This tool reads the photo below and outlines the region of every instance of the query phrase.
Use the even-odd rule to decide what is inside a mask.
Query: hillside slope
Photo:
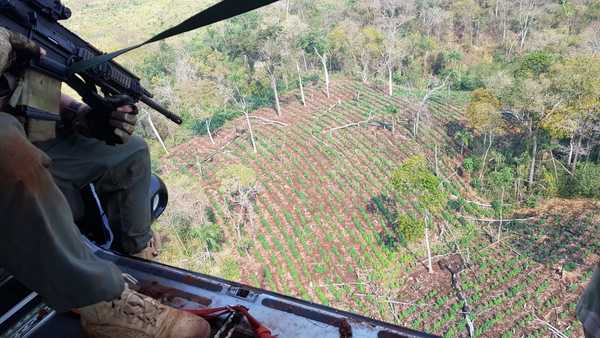
[[[236,138],[236,132],[245,129],[245,119],[239,119],[215,137],[220,144],[212,146],[207,137],[197,138],[177,148],[166,163],[167,171],[187,171],[198,177],[216,211],[224,210],[218,190],[219,182],[216,173],[221,169],[237,163],[253,169],[257,174],[261,189],[257,202],[256,242],[251,252],[250,262],[241,263],[242,279],[253,284],[323,302],[349,300],[342,294],[351,292],[324,285],[356,282],[358,276],[372,269],[383,274],[385,270],[397,268],[398,253],[379,244],[379,235],[386,230],[386,197],[389,193],[387,186],[391,171],[408,156],[425,152],[433,159],[433,139],[442,147],[450,143],[445,131],[446,124],[459,118],[458,110],[450,105],[432,104],[431,128],[423,128],[424,147],[412,140],[405,126],[399,126],[395,133],[373,125],[344,128],[330,133],[329,129],[365,120],[373,113],[373,120],[386,119],[382,112],[389,106],[399,107],[402,115],[407,117],[414,104],[399,97],[389,98],[370,88],[357,83],[340,81],[335,87],[329,100],[315,88],[308,95],[310,104],[305,108],[290,96],[282,117],[278,119],[269,108],[251,114],[287,123],[286,127],[253,121],[258,153],[254,155],[248,133]],[[444,173],[452,174],[456,165],[446,158],[439,163]],[[357,92],[361,92],[359,101],[354,99]],[[217,211],[223,224],[225,216]],[[220,152],[214,154],[212,150],[220,148]]]
[[[428,106],[432,116],[423,126],[419,142],[413,141],[407,125],[399,125],[395,133],[375,125],[362,124],[329,132],[330,129],[362,121],[372,115],[372,121],[386,120],[385,111],[393,105],[406,120],[416,106],[415,99],[400,96],[388,97],[378,90],[356,82],[337,80],[330,99],[315,87],[308,90],[309,106],[303,107],[293,95],[286,98],[282,118],[277,118],[271,109],[263,109],[250,115],[282,122],[287,125],[261,123],[259,119],[252,118],[258,152],[254,155],[244,119],[233,121],[215,136],[217,144],[212,145],[207,137],[198,137],[176,148],[170,156],[162,159],[160,168],[177,191],[183,186],[207,198],[209,208],[226,232],[225,250],[209,253],[198,241],[182,239],[186,234],[175,232],[177,211],[172,209],[161,225],[161,232],[171,239],[162,258],[165,262],[223,276],[256,286],[451,337],[466,335],[463,307],[451,285],[451,274],[443,267],[461,254],[469,259],[470,269],[462,274],[463,287],[473,312],[472,316],[477,336],[545,336],[548,330],[536,317],[548,319],[555,310],[562,314],[552,324],[571,333],[579,327],[574,317],[574,305],[593,265],[590,256],[595,244],[591,242],[586,256],[563,256],[564,247],[585,247],[580,237],[553,237],[548,239],[548,251],[561,258],[550,262],[535,248],[539,235],[523,231],[546,223],[548,234],[554,232],[554,214],[545,210],[539,217],[550,221],[522,216],[524,220],[505,223],[508,230],[500,244],[491,242],[488,235],[496,231],[484,223],[477,225],[461,219],[459,213],[445,213],[434,234],[434,274],[428,274],[422,262],[426,257],[423,244],[419,243],[406,247],[384,241],[397,212],[411,207],[411,196],[394,196],[387,185],[391,172],[409,155],[424,154],[433,164],[435,143],[438,147],[440,175],[452,181],[448,188],[455,195],[469,195],[469,189],[456,173],[458,150],[447,134],[448,126],[461,120],[461,108],[449,97],[434,98]],[[218,175],[221,169],[240,164],[255,171],[260,184],[253,221],[245,226],[245,235],[239,238],[228,214]],[[487,219],[494,216],[492,210],[468,203],[463,213],[467,217]],[[566,262],[577,267],[568,280],[555,269]],[[582,230],[595,227],[588,208],[580,216]],[[202,197],[197,197],[187,208],[200,207]],[[175,209],[185,196],[176,191]]]

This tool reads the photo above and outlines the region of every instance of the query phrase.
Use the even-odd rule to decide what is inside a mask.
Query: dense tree
[[[598,144],[600,131],[600,77],[600,57],[576,57],[567,59],[563,62],[555,65],[552,69],[552,89],[557,95],[557,102],[554,108],[548,115],[543,122],[544,127],[550,131],[556,138],[565,138],[569,140],[569,149],[567,163],[575,173],[580,155],[584,152],[590,153],[592,145]],[[583,144],[587,145],[583,150]]]
[[[500,110],[500,102],[493,93],[485,89],[478,89],[473,92],[471,100],[467,108],[466,113],[470,127],[478,134],[484,136],[484,143],[487,145],[483,160],[479,177],[480,181],[482,179],[487,163],[487,157],[493,144],[495,135],[502,129],[503,122]]]
[[[446,205],[448,200],[448,194],[443,190],[440,178],[436,176],[429,168],[426,160],[424,157],[416,155],[405,160],[400,167],[393,172],[391,182],[392,185],[398,192],[414,196],[417,210],[421,211],[424,223],[425,242],[428,255],[428,263],[429,273],[433,272],[430,246],[429,231],[429,227],[433,217],[437,216]],[[422,233],[420,222],[411,220],[405,216],[400,216],[398,222],[402,227],[404,236],[408,239],[412,239]]]

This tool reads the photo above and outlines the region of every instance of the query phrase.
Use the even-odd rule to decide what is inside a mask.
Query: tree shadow
[[[464,123],[457,121],[451,121],[445,124],[446,134],[448,137],[453,138],[460,132],[466,130],[467,128]]]
[[[564,212],[564,210],[553,210],[542,218],[525,221],[511,221],[504,226],[515,235],[510,239],[509,243],[517,252],[530,258],[541,264],[548,265],[582,264],[586,263],[586,258],[592,254],[600,252],[600,224],[595,224],[592,217],[595,206],[579,212]]]
[[[397,201],[392,197],[382,192],[381,194],[371,197],[366,206],[367,212],[372,215],[379,215],[383,217],[385,221],[385,228],[378,233],[378,240],[386,249],[394,251],[403,248],[415,261],[426,267],[425,263],[422,262],[420,257],[409,247],[408,242],[396,229],[397,225],[397,220],[400,212]]]

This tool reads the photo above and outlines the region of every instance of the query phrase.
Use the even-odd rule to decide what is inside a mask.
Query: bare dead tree
[[[306,102],[304,90],[302,77],[300,67],[300,65],[298,61],[296,61],[296,65],[298,77],[299,86],[300,90],[301,97],[301,101],[304,107],[305,105],[306,107]]]
[[[330,96],[330,84],[328,68],[327,64],[328,62],[328,57],[326,52],[323,52],[323,54],[319,53],[318,49],[315,46],[314,50],[316,54],[320,60],[322,64],[325,78],[326,91],[326,95],[328,99]]]
[[[600,22],[597,22],[592,25],[591,30],[591,36],[588,42],[590,46],[593,55],[600,55]]]
[[[210,140],[213,145],[215,144],[210,127],[211,121],[212,121],[212,117],[208,117],[210,118],[207,118],[205,123],[206,123],[207,132]]]
[[[166,154],[168,155],[169,153],[165,144],[160,134],[154,124],[150,113],[146,113],[148,123],[153,133],[161,145]]]
[[[288,125],[288,124],[283,122],[269,119],[258,116],[256,116],[250,115],[249,118],[255,119],[263,123],[267,124],[276,125],[284,127],[287,127]]]
[[[277,80],[274,67],[268,67],[268,73],[271,81],[271,85],[274,93],[276,110],[278,116],[281,116],[282,112],[280,103],[279,94],[277,86]]]
[[[277,73],[279,66],[281,62],[281,56],[277,50],[279,48],[274,40],[268,42],[264,47],[261,53],[265,61],[266,65],[266,71],[268,76],[270,80],[271,87],[274,95],[276,112],[278,116],[281,116],[282,112],[280,103],[278,87],[277,86]]]
[[[400,3],[393,0],[382,0],[378,9],[380,14],[377,21],[378,25],[384,33],[384,38],[381,62],[386,71],[388,87],[388,95],[393,96],[393,74],[399,63],[403,49],[401,45],[401,41],[398,38],[398,32],[401,26],[408,21],[411,17],[414,5],[413,1],[408,1]]]
[[[460,262],[451,261],[450,259],[440,261],[440,267],[449,271],[451,275],[451,284],[456,293],[456,295],[459,300],[463,304],[462,313],[465,319],[466,325],[468,332],[469,337],[475,337],[475,330],[473,322],[471,318],[472,311],[468,303],[468,300],[464,293],[463,289],[461,285],[460,276],[461,272],[463,272],[467,266],[462,255],[459,254]]]
[[[231,98],[242,111],[245,116],[247,125],[249,131],[254,152],[257,153],[257,149],[251,122],[250,120],[246,98],[240,91],[236,85],[235,90],[237,95],[231,95]]]
[[[519,0],[519,24],[520,28],[519,37],[519,43],[520,49],[524,49],[526,39],[530,30],[531,24],[535,16],[536,4],[537,6],[536,0]]]
[[[259,191],[258,183],[256,181],[253,185],[245,186],[238,179],[231,184],[225,201],[228,206],[228,216],[232,221],[235,227],[237,239],[242,240],[242,229],[248,225],[250,226],[249,233],[255,233],[254,218],[256,217],[254,205]]]
[[[418,107],[414,113],[413,120],[413,135],[415,139],[418,137],[418,133],[423,114],[427,107],[428,102],[435,93],[444,88],[447,84],[447,78],[441,82],[438,86],[432,87],[434,81],[430,81],[428,85],[428,89],[426,93],[423,97]]]
[[[433,273],[432,260],[431,250],[430,246],[429,231],[429,217],[426,213],[424,216],[425,226],[425,240],[426,248],[428,259],[428,263],[427,268],[428,266],[428,271],[430,274]]]

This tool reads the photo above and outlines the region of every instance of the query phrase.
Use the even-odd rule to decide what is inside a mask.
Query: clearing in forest
[[[206,194],[210,216],[225,230],[227,245],[217,263],[194,254],[182,261],[167,253],[163,258],[168,263],[210,272],[195,260],[206,259],[212,264],[227,264],[228,272],[222,275],[251,285],[396,323],[415,329],[452,337],[469,335],[464,305],[453,285],[449,267],[457,260],[467,260],[469,268],[459,274],[458,282],[466,300],[475,335],[494,337],[548,336],[550,325],[568,333],[580,328],[574,317],[574,304],[583,284],[589,277],[594,252],[598,252],[600,222],[588,212],[567,221],[573,226],[563,227],[567,219],[550,210],[540,214],[515,217],[524,220],[505,223],[505,233],[500,241],[495,241],[495,225],[474,220],[493,218],[493,211],[474,201],[454,212],[444,212],[433,232],[434,271],[431,275],[423,264],[426,256],[422,243],[403,245],[389,240],[397,214],[412,208],[412,197],[396,195],[388,185],[392,171],[411,155],[422,154],[433,164],[437,163],[438,173],[453,196],[476,199],[457,171],[461,162],[460,149],[448,135],[453,127],[461,124],[463,108],[452,93],[442,93],[430,99],[425,107],[419,107],[419,99],[406,95],[387,96],[377,89],[355,82],[339,80],[332,88],[329,99],[317,88],[307,90],[307,107],[292,96],[283,99],[283,115],[278,118],[270,108],[250,113],[257,149],[254,153],[244,117],[232,122],[215,135],[216,144],[211,144],[208,137],[198,137],[178,147],[161,165],[162,172],[186,175]],[[240,165],[255,171],[259,185],[251,222],[245,224],[242,235],[231,223],[218,172],[233,165]],[[412,138],[410,121],[416,109],[426,109],[418,140]],[[393,129],[388,121],[393,110],[399,122]],[[581,241],[587,234],[597,234],[591,241]],[[161,231],[173,236],[164,225]]]

